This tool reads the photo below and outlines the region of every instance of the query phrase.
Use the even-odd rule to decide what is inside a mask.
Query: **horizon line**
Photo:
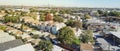
[[[3,6],[10,6],[8,7],[13,6],[24,6],[28,7],[26,6],[31,7],[67,7],[65,8],[69,7],[74,8],[74,7],[79,8],[118,8],[116,7],[85,7],[81,6],[83,7],[77,6],[57,6],[51,5],[47,4],[49,5],[45,4],[47,5],[37,5],[39,6],[35,5],[0,5],[0,7]],[[119,6],[118,9],[120,9]]]

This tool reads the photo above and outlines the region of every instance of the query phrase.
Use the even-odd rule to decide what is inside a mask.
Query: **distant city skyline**
[[[0,5],[17,5],[30,6],[47,6],[51,5],[49,6],[62,7],[96,7],[109,8],[120,8],[119,4],[120,6],[120,0],[0,0]]]

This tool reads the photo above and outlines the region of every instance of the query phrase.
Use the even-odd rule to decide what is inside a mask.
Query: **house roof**
[[[31,44],[24,44],[26,45],[17,46],[17,47],[6,50],[4,51],[35,51]]]
[[[118,24],[117,31],[110,31],[111,33],[112,34],[119,38],[120,38],[120,26]]]
[[[86,44],[88,43],[84,44],[81,44],[80,47],[81,50],[93,50],[93,48],[91,44]]]
[[[47,35],[52,39],[58,38],[54,35],[52,34],[51,34]]]
[[[53,47],[52,51],[59,51],[66,50],[56,45],[53,45]]]
[[[100,43],[100,45],[99,45],[102,49],[103,50],[109,50],[113,51],[114,48],[116,51],[116,49],[120,49],[119,47],[115,46],[113,46],[106,41],[105,39],[101,38],[97,38],[98,43]]]
[[[9,34],[4,32],[0,32],[0,43],[3,43],[8,41],[15,40],[15,37],[10,35]]]
[[[23,44],[22,40],[18,39],[16,40],[14,40],[3,43],[0,43],[0,51],[4,51],[8,49],[13,48],[18,46],[23,45]]]

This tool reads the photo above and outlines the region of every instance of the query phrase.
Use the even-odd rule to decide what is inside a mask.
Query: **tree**
[[[7,15],[5,16],[3,21],[5,22],[9,22],[16,23],[20,21],[20,17],[18,15],[16,16],[9,16]]]
[[[107,11],[105,12],[104,13],[102,16],[106,16],[107,17],[109,13]]]
[[[75,39],[76,39],[75,36],[74,32],[73,31],[70,27],[64,27],[59,30],[59,34],[57,36],[61,43],[66,44],[72,44]]]
[[[32,38],[37,39],[39,38],[39,35],[35,34],[37,35],[33,35]]]
[[[35,21],[37,18],[37,14],[35,12],[31,12],[30,14],[29,12],[29,16],[33,18]]]
[[[24,24],[22,24],[20,28],[22,31],[24,27]]]
[[[91,30],[84,30],[81,36],[80,37],[83,43],[88,43],[89,42],[93,43],[94,42],[93,37],[93,31]]]
[[[59,13],[64,14],[71,14],[72,13],[70,9],[65,10],[67,9],[62,9],[62,11],[61,9]]]
[[[86,19],[90,19],[92,17],[88,14],[85,14],[84,17]]]
[[[4,31],[5,31],[7,27],[3,25],[0,25],[0,29]]]
[[[40,21],[45,21],[45,16],[41,15],[40,17]]]
[[[104,14],[105,13],[101,10],[96,11],[100,14]]]
[[[65,23],[68,27],[69,26],[73,27],[74,23],[74,21],[73,20],[69,20]]]
[[[53,46],[51,42],[47,40],[44,40],[40,41],[40,42],[38,46],[40,50],[41,49],[43,51],[52,51]]]
[[[39,11],[35,9],[37,8],[30,8],[30,10],[29,8],[30,12],[36,12]]]
[[[71,14],[72,13],[70,9],[68,9],[64,11],[68,14]]]
[[[27,16],[27,12],[21,11],[21,16]]]
[[[45,21],[45,16],[46,15],[42,14],[40,16],[40,21]]]
[[[59,22],[64,22],[64,19],[58,16],[55,16],[53,19],[54,21]]]
[[[78,21],[75,21],[74,23],[74,27],[81,28],[82,30],[82,22]]]
[[[78,21],[70,20],[68,20],[65,24],[68,26],[80,28],[82,29],[82,22]]]
[[[65,11],[64,10],[60,10],[59,14],[60,13],[61,14],[65,14]]]
[[[81,41],[84,43],[88,43],[90,38],[86,33],[85,35],[81,35]]]
[[[101,15],[97,12],[95,12],[95,16],[97,16],[97,17]]]
[[[120,12],[112,11],[107,14],[110,16],[118,16],[119,17],[120,16]]]
[[[55,16],[55,14],[57,11],[52,9],[51,11],[50,9],[50,13],[53,13]]]

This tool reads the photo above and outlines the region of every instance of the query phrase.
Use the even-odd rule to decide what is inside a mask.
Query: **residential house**
[[[18,28],[20,29],[22,24],[14,24],[13,27]]]
[[[22,45],[23,45],[23,44],[22,40],[18,39],[17,40],[13,40],[2,43],[0,43],[0,51],[5,51],[12,48]]]
[[[11,22],[9,22],[7,23],[5,24],[11,26],[15,25]]]
[[[79,28],[72,28],[72,29],[74,32],[76,37],[79,38],[79,37],[82,32],[83,31]]]
[[[6,51],[35,51],[35,50],[32,46],[31,44],[25,44],[23,45],[22,45],[12,48],[5,50]]]
[[[4,32],[0,32],[0,43],[3,43],[8,41],[15,40],[15,37],[10,35],[9,34]]]
[[[29,23],[34,22],[34,19],[32,17],[24,16],[26,17],[22,17],[21,20],[25,23]]]
[[[97,40],[101,49],[101,51],[115,51],[119,49],[120,49],[120,47],[111,45],[111,44],[104,39],[102,38],[97,38]]]
[[[51,33],[56,35],[58,32],[57,33],[57,28],[54,24],[51,28],[50,33],[51,31]]]
[[[15,29],[11,27],[7,27],[5,31],[9,33],[12,33],[13,29],[14,31]]]
[[[27,33],[22,32],[24,33],[21,35],[22,39],[29,38],[27,37],[32,37]]]
[[[45,26],[45,31],[48,32],[50,32],[51,25],[49,24],[47,24],[46,28]]]
[[[45,31],[45,24],[43,22],[40,26],[40,30]]]
[[[81,44],[80,47],[80,51],[94,51],[93,48],[92,44]]]
[[[0,13],[0,20],[3,20],[3,17],[7,14],[3,13]]]
[[[34,46],[38,45],[41,40],[39,39],[34,39],[30,41],[27,42],[30,43]]]
[[[51,33],[46,32],[36,31],[32,31],[34,32],[30,32],[34,35],[39,35],[40,37],[43,36],[47,36]]]
[[[56,45],[53,45],[53,47],[52,51],[67,51],[67,50]]]
[[[53,26],[54,25],[58,28],[56,30],[58,31],[60,29],[66,26],[66,25],[67,24],[63,23],[54,22]]]

